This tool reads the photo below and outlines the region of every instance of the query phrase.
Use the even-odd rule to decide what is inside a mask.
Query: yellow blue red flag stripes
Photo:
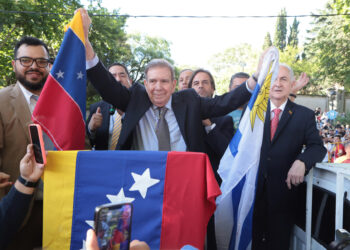
[[[265,116],[269,95],[270,87],[277,76],[279,56],[277,48],[271,48],[265,56],[258,82],[237,130],[222,159],[219,166],[218,172],[222,180],[221,188],[222,194],[217,200],[217,209],[215,213],[215,226],[218,249],[237,249],[241,250],[250,248],[252,236],[252,219],[254,204],[256,182],[256,178],[259,166],[261,145],[262,145]]]
[[[219,188],[207,156],[201,153],[136,151],[69,151],[57,152],[49,152],[44,178],[44,223],[43,248],[52,249],[84,249],[86,231],[93,226],[93,220],[95,207],[105,203],[133,202],[132,228],[131,239],[145,240],[151,249],[179,249],[186,245],[190,245],[203,250],[207,224],[216,207],[215,199],[220,193]]]
[[[86,72],[85,47],[84,34],[80,12],[77,12],[70,23],[66,32],[58,54],[32,115],[32,120],[36,123],[40,124],[43,129],[50,138],[58,150],[75,150],[84,149],[85,129],[86,91]]]

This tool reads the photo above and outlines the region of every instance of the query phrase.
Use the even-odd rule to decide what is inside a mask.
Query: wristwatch
[[[18,179],[18,181],[24,185],[24,186],[29,187],[37,187],[39,183],[40,179],[36,182],[31,182],[26,180],[21,176],[19,176]]]

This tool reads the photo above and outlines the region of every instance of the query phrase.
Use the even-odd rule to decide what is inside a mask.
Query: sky
[[[140,32],[147,35],[160,37],[168,40],[171,44],[171,54],[177,66],[187,65],[210,68],[209,63],[210,59],[215,54],[223,51],[227,48],[234,47],[239,44],[246,43],[250,44],[260,51],[262,47],[266,33],[270,32],[272,40],[275,32],[276,18],[249,18],[221,19],[215,18],[201,19],[179,18],[128,18],[126,25],[126,33]],[[115,9],[120,9],[119,14],[140,15],[191,15],[202,16],[206,15],[215,16],[228,16],[277,15],[283,7],[287,9],[287,15],[300,15],[314,13],[318,13],[317,11],[324,8],[327,0],[211,0],[179,0],[175,1],[159,0],[103,0],[102,5],[110,10]],[[300,21],[299,28],[299,41],[305,41],[306,31],[310,26],[312,18],[306,17],[297,19]],[[288,18],[287,22],[288,28],[292,23],[294,18]]]

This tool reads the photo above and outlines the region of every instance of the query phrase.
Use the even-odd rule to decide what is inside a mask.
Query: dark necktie
[[[158,123],[156,129],[156,134],[158,141],[158,150],[161,151],[169,151],[171,150],[170,143],[170,135],[168,125],[166,120],[165,119],[165,115],[167,111],[167,108],[163,107],[161,108],[157,108],[157,109],[159,113],[159,118]]]
[[[279,117],[281,110],[282,109],[277,108],[273,110],[274,114],[274,116],[272,120],[271,121],[271,142],[275,134],[279,121]]]

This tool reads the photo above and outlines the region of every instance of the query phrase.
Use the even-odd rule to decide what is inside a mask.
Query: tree
[[[272,46],[271,36],[269,32],[268,31],[264,39],[263,50],[264,50],[270,47],[271,46]]]
[[[170,44],[167,40],[157,37],[152,37],[144,35],[139,33],[129,35],[128,41],[130,45],[133,56],[132,60],[127,64],[130,69],[130,73],[133,81],[139,82],[137,81],[143,80],[144,76],[144,70],[146,65],[153,59],[158,58],[162,58],[168,60],[172,64],[174,63],[172,59],[171,60]]]
[[[274,45],[282,51],[283,51],[286,46],[287,30],[287,20],[286,16],[287,14],[285,9],[282,9],[277,18],[275,34],[274,39]]]
[[[299,91],[302,94],[322,94],[322,88],[319,87],[319,81],[314,76],[317,71],[317,66],[313,62],[309,60],[305,60],[304,56],[302,56],[304,52],[303,53],[303,48],[296,47],[288,45],[283,52],[280,52],[280,62],[285,63],[291,67],[294,71],[295,79],[299,79],[298,78],[303,71],[309,76],[311,76],[310,81],[306,86]]]
[[[50,50],[52,58],[56,56],[64,36],[64,26],[70,21],[73,16],[74,10],[81,6],[80,0],[23,0],[19,1],[0,1],[0,9],[5,11],[0,16],[0,75],[0,86],[6,86],[15,82],[14,75],[12,71],[11,61],[13,58],[13,51],[15,43],[24,35],[37,37],[46,42]],[[130,46],[126,43],[127,37],[124,27],[126,21],[126,17],[117,17],[117,10],[111,12],[106,9],[101,7],[101,1],[98,0],[96,6],[91,5],[87,8],[92,19],[92,27],[89,38],[99,59],[106,65],[116,61],[123,62],[132,60],[132,56]],[[88,104],[100,99],[95,90],[88,84],[87,93],[87,100]],[[115,15],[112,17],[100,16],[103,15],[111,15]],[[22,13],[16,13],[18,11]]]
[[[14,75],[12,71],[11,61],[13,58],[13,49],[16,42],[23,36],[28,35],[37,37],[47,42],[48,46],[52,49],[52,55],[58,49],[63,36],[63,32],[56,32],[62,30],[63,30],[64,25],[71,16],[62,15],[62,13],[72,13],[77,8],[81,6],[78,0],[45,0],[41,1],[33,0],[24,0],[22,1],[0,1],[0,9],[4,11],[0,14],[0,85],[8,85],[14,82]],[[48,15],[40,14],[45,13],[58,13]]]
[[[213,55],[210,61],[210,65],[214,70],[212,73],[216,80],[216,91],[218,94],[222,94],[228,91],[230,78],[234,74],[241,71],[250,73],[253,73],[256,67],[258,60],[258,53],[254,50],[250,44],[245,43],[233,48],[229,48],[220,53]]]
[[[298,37],[299,29],[298,31],[299,21],[298,22],[295,16],[293,23],[290,27],[290,32],[288,38],[288,45],[295,47],[298,47]]]
[[[315,72],[315,76],[319,81],[320,85],[325,89],[336,84],[343,86],[348,90],[350,89],[350,74],[349,70],[350,64],[350,33],[346,32],[344,20],[343,16],[333,16],[331,17],[317,17],[309,34],[311,36],[305,50],[307,58],[313,63],[318,66],[318,70]],[[335,12],[330,4],[321,14],[331,14]]]

